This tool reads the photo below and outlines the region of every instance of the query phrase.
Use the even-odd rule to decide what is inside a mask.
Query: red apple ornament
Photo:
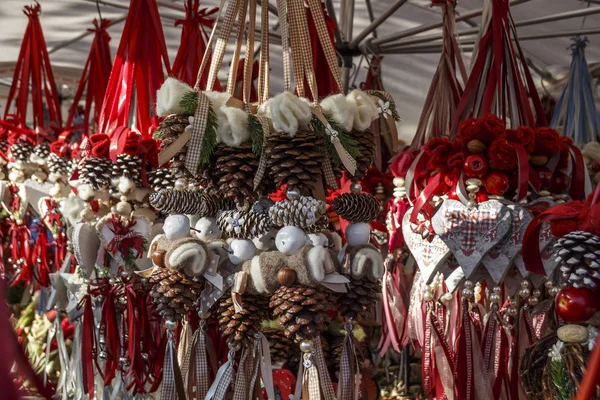
[[[572,323],[582,322],[586,321],[592,317],[598,308],[598,304],[596,298],[592,292],[585,288],[576,288],[572,286],[567,286],[560,290],[555,300],[556,313],[567,322]]]
[[[537,167],[535,169],[540,180],[541,185],[539,189],[546,190],[550,189],[550,188],[552,184],[552,178],[553,174],[551,170],[549,168],[545,167]]]
[[[502,172],[494,171],[487,175],[485,182],[485,188],[488,194],[501,196],[508,190],[509,186],[509,180],[507,175]]]
[[[486,159],[480,154],[474,154],[467,157],[464,164],[464,169],[465,173],[468,178],[480,178],[486,175],[488,170],[488,164]]]

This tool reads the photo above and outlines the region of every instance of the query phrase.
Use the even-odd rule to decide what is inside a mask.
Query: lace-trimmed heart
[[[434,230],[451,250],[468,279],[487,252],[501,241],[509,232],[511,225],[511,210],[498,201],[493,200],[480,203],[474,208],[470,210],[461,202],[454,200],[445,200],[432,218],[432,222]]]
[[[483,257],[482,262],[485,267],[488,271],[495,284],[502,282],[513,260],[520,253],[524,234],[527,227],[533,218],[531,213],[521,206],[514,204],[506,206],[511,210],[511,227],[509,232],[499,244],[495,246]]]
[[[402,221],[402,231],[404,239],[420,270],[424,283],[428,283],[442,266],[447,258],[451,254],[449,248],[439,236],[430,234],[427,238],[423,238],[422,230],[426,230],[425,225],[415,232],[414,230],[415,226],[410,222],[410,218],[412,211],[411,207],[405,214]]]

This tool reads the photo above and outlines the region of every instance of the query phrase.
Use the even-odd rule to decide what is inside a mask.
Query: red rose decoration
[[[390,165],[390,170],[392,174],[396,177],[405,177],[416,155],[417,151],[404,150],[395,157]]]
[[[109,137],[105,134],[97,133],[99,134],[94,134],[90,136],[88,140],[89,140],[92,147],[91,151],[91,155],[95,157],[108,157],[109,153],[110,145],[110,141]]]
[[[425,156],[429,157],[428,164],[428,168],[432,170],[445,171],[447,168],[448,161],[450,157],[454,152],[453,147],[448,138],[435,138],[428,142],[425,146]]]
[[[138,154],[140,148],[139,143],[142,135],[138,135],[136,132],[132,131],[127,132],[127,136],[123,150],[125,154],[133,155]]]
[[[504,138],[500,137],[493,141],[489,148],[488,152],[490,160],[490,166],[494,169],[506,171],[515,168],[517,165],[517,155],[514,146]]]
[[[535,144],[533,153],[549,157],[553,155],[559,151],[560,147],[560,136],[557,131],[551,128],[544,127],[540,127],[535,129]]]
[[[464,162],[465,158],[463,153],[457,151],[457,152],[453,153],[448,159],[447,166],[449,171],[457,171],[462,169]]]
[[[507,139],[510,143],[523,145],[527,153],[532,153],[535,148],[535,135],[534,130],[528,127],[523,126],[515,130],[506,130]]]
[[[577,201],[572,201],[564,204],[565,205],[577,209],[579,212],[579,218],[565,219],[551,221],[550,227],[552,233],[555,237],[560,238],[569,233],[575,231],[579,230],[586,224],[590,210],[589,204],[585,202]]]
[[[560,159],[556,166],[556,169],[560,170],[568,168],[570,155],[570,147],[573,143],[571,139],[563,136],[564,137],[560,137],[559,144]]]

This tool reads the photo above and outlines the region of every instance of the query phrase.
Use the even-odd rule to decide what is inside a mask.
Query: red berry
[[[563,172],[559,171],[555,171],[552,176],[552,180],[550,188],[550,191],[555,194],[560,194],[565,193],[570,184],[570,177]]]
[[[555,303],[557,314],[566,321],[571,323],[582,322],[586,321],[592,317],[598,308],[596,298],[590,290],[583,288],[576,288],[572,286],[568,286],[560,290],[560,291],[556,297]]]
[[[508,190],[509,186],[509,179],[505,173],[501,172],[494,171],[487,175],[485,182],[485,188],[490,195],[502,195]]]
[[[464,169],[465,173],[468,178],[480,178],[486,175],[488,170],[488,164],[486,158],[479,154],[474,154],[467,157],[464,164]]]
[[[545,167],[538,167],[536,168],[535,168],[541,184],[540,189],[544,189],[546,190],[550,189],[552,182],[552,176],[553,176],[552,172],[549,168]]]

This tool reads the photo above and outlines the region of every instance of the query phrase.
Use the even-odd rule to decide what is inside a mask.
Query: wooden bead
[[[472,140],[467,143],[467,147],[470,152],[476,154],[483,153],[486,149],[486,145],[481,141],[477,139],[473,139],[475,140]]]
[[[152,260],[155,265],[159,267],[165,267],[165,261],[166,251],[164,250],[155,250],[152,254]]]
[[[289,287],[295,283],[296,279],[296,271],[292,269],[288,268],[284,268],[278,271],[277,279],[278,277],[278,282],[283,286]]]

